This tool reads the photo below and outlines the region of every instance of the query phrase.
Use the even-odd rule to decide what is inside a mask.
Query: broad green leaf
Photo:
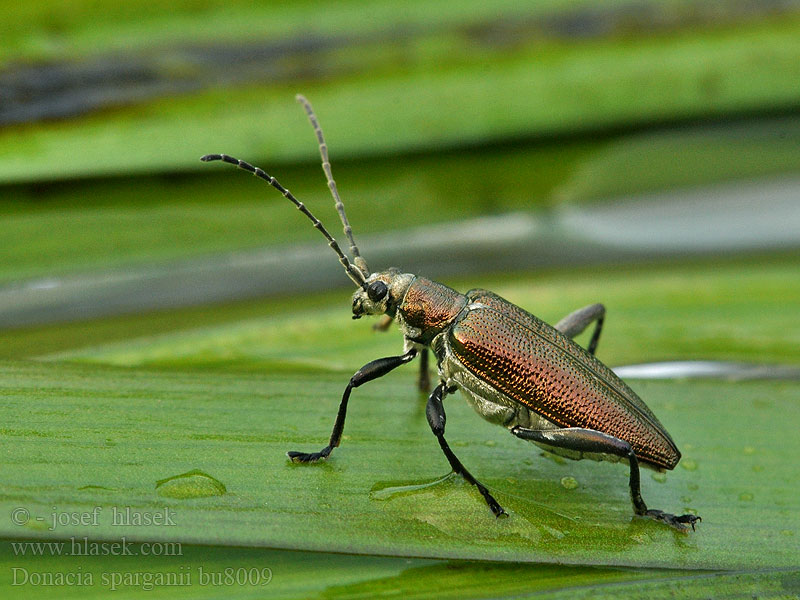
[[[683,598],[688,600],[714,598],[795,598],[800,585],[800,572],[796,569],[725,573],[695,572],[691,574],[676,571],[632,570],[611,570],[584,567],[580,569],[555,565],[481,564],[459,562],[406,570],[401,576],[329,589],[326,595],[335,598],[361,598],[379,593],[401,593],[403,598],[453,598],[476,597],[497,598],[501,597],[574,600],[585,598],[593,600],[618,600],[622,598],[645,600]]]
[[[475,287],[489,288],[551,323],[582,306],[599,300],[606,304],[608,314],[597,356],[610,365],[673,359],[725,359],[758,362],[800,362],[800,279],[796,276],[799,262],[790,255],[729,261],[708,261],[691,264],[573,270],[563,273],[550,271],[533,276],[488,277],[448,282],[462,291]],[[267,372],[277,370],[328,370],[351,373],[373,357],[398,353],[402,342],[395,327],[385,334],[375,334],[366,319],[353,324],[350,318],[350,293],[346,291],[303,300],[304,304],[275,301],[249,306],[247,313],[240,307],[217,308],[203,312],[193,310],[177,331],[161,334],[147,322],[150,318],[159,326],[175,327],[165,316],[110,320],[109,324],[118,323],[119,332],[106,325],[107,332],[124,340],[69,350],[51,354],[49,358],[107,363],[122,366],[232,368]],[[52,352],[45,335],[30,336],[23,331],[12,347],[29,356]],[[81,346],[79,327],[70,327],[70,338],[63,342]],[[227,311],[231,311],[231,321],[224,322]],[[151,333],[130,340],[137,333]]]
[[[784,109],[796,105],[800,19],[791,13],[779,21],[734,19],[720,28],[710,18],[673,36],[645,30],[637,35],[596,36],[576,42],[537,36],[535,19],[518,35],[504,29],[509,22],[526,24],[526,17],[543,17],[515,2],[501,8],[471,1],[453,16],[451,7],[416,1],[413,23],[405,36],[375,35],[390,32],[370,20],[350,19],[355,5],[331,10],[314,32],[296,31],[309,23],[308,13],[317,9],[303,2],[295,11],[278,11],[295,25],[287,40],[303,49],[325,35],[341,39],[334,51],[280,55],[278,69],[293,61],[300,65],[286,76],[233,89],[212,87],[191,95],[167,96],[136,105],[61,122],[6,127],[0,134],[0,180],[8,182],[198,169],[197,156],[204,152],[223,151],[275,163],[310,159],[316,152],[307,127],[292,100],[299,86],[315,101],[331,145],[340,158],[406,153],[609,129],[666,121]],[[106,23],[99,30],[104,40],[116,39],[129,53],[134,46],[160,41],[173,23],[162,14],[158,20],[121,19],[121,31]],[[238,41],[243,44],[254,38],[288,41],[272,30],[278,22],[265,8],[255,15],[249,6],[219,8],[236,16]],[[163,44],[152,67],[153,73],[171,72],[180,81],[181,68],[191,72],[201,68],[203,60],[187,61],[183,47]],[[207,27],[218,15],[196,11],[190,18],[203,24],[205,35],[191,37],[192,43],[218,41],[224,26]],[[770,169],[769,156],[756,153],[762,169]],[[137,42],[131,45],[129,23],[134,22]],[[664,16],[681,21],[681,8]],[[92,43],[90,54],[109,49]],[[391,3],[381,3],[378,15],[388,10]],[[371,31],[366,43],[358,35]],[[175,81],[164,75],[165,86]]]
[[[315,449],[325,443],[347,373],[374,356],[396,352],[397,334],[378,335],[349,320],[341,292],[283,302],[264,301],[39,328],[4,334],[6,356],[37,355],[61,350],[61,358],[94,362],[85,366],[16,361],[3,363],[2,394],[5,403],[6,477],[0,512],[9,515],[18,507],[30,511],[34,528],[0,520],[2,537],[55,541],[84,536],[93,541],[148,540],[199,542],[205,546],[182,545],[182,557],[91,557],[23,558],[4,540],[0,583],[16,595],[106,597],[109,588],[102,575],[130,578],[115,594],[138,595],[148,574],[192,573],[195,585],[201,572],[270,567],[274,577],[266,588],[239,584],[224,589],[236,597],[361,597],[393,592],[408,597],[503,597],[536,593],[543,597],[660,597],[679,592],[688,599],[735,593],[787,598],[797,591],[797,570],[771,572],[772,567],[798,565],[797,481],[792,470],[799,389],[794,383],[632,382],[672,433],[684,453],[683,464],[663,478],[644,471],[644,495],[650,505],[670,510],[696,509],[705,520],[688,536],[632,517],[626,490],[626,469],[619,465],[555,461],[476,417],[457,396],[448,400],[448,437],[467,466],[489,486],[512,515],[496,522],[472,488],[447,473],[447,464],[429,432],[410,368],[355,391],[343,445],[326,465],[290,465],[282,454],[289,449]],[[611,310],[599,353],[609,362],[694,356],[752,358],[756,348],[760,360],[794,360],[797,291],[796,262],[790,257],[615,271],[604,269],[465,282],[457,287],[487,285],[551,320],[593,298],[604,300]],[[105,520],[113,510],[174,511],[176,527],[111,527],[108,522],[83,528],[44,527],[53,513],[89,513],[98,505]],[[93,586],[57,588],[12,585],[13,567],[39,573],[91,572]],[[602,569],[587,564],[643,564],[676,569],[744,567],[746,572],[724,573]],[[156,587],[149,594],[217,597],[219,587]],[[419,559],[327,554],[341,550],[430,557]],[[229,544],[319,549],[311,554],[254,548],[230,548]],[[440,562],[442,557],[497,558],[505,563]],[[584,567],[533,565],[530,561],[580,562]],[[152,367],[112,369],[101,362]]]
[[[112,0],[75,0],[68,11],[58,11],[52,0],[34,0],[26,3],[7,6],[5,27],[7,44],[0,51],[0,57],[19,56],[27,58],[52,59],[63,58],[66,52],[72,58],[79,58],[103,50],[140,50],[177,42],[211,42],[220,40],[261,38],[278,39],[290,35],[316,33],[319,29],[338,31],[356,35],[375,30],[379,25],[398,22],[415,27],[436,23],[441,25],[462,26],[505,13],[550,14],[566,9],[591,5],[589,0],[544,0],[533,6],[520,0],[501,0],[489,6],[477,0],[470,0],[450,6],[416,0],[409,1],[402,14],[398,13],[396,5],[388,0],[373,0],[367,10],[359,0],[345,0],[322,11],[315,2],[300,1],[289,4],[273,3],[253,3],[246,0],[232,0],[223,5],[216,3],[198,3],[191,0],[166,0],[157,4],[137,2],[123,6]],[[690,4],[685,0],[662,2],[669,14]],[[52,30],[56,18],[60,26],[57,37]],[[608,3],[610,8],[626,3],[615,0]]]
[[[643,494],[649,505],[671,511],[697,511],[704,519],[697,532],[686,535],[632,515],[624,466],[546,459],[538,449],[477,418],[457,396],[448,401],[448,438],[464,463],[491,489],[511,517],[495,520],[473,487],[448,474],[447,464],[429,430],[409,372],[395,374],[355,392],[343,443],[326,464],[296,466],[284,457],[288,449],[312,450],[325,444],[343,383],[341,376],[321,373],[291,375],[184,371],[161,372],[83,365],[12,362],[3,364],[3,395],[7,406],[3,433],[6,438],[5,486],[0,509],[5,515],[20,507],[31,515],[26,526],[0,521],[2,537],[49,539],[87,536],[93,539],[153,540],[424,557],[690,568],[764,568],[796,566],[800,540],[800,506],[795,469],[798,385],[784,382],[654,382],[633,384],[675,437],[685,456],[677,469],[665,477],[645,475]],[[225,494],[207,495],[215,486],[187,485],[198,497],[160,495],[157,482],[187,473],[224,484]],[[112,526],[112,512],[126,507],[136,511],[171,511],[176,526]],[[52,512],[87,512],[100,505],[102,515],[96,526],[58,525],[50,532]]]
[[[448,436],[456,452],[509,510],[510,518],[495,521],[473,488],[451,474],[427,425],[411,367],[355,391],[343,443],[327,464],[300,467],[285,460],[286,449],[314,450],[325,444],[347,376],[370,358],[398,352],[397,334],[379,335],[348,319],[349,291],[278,301],[254,301],[3,332],[0,369],[4,483],[0,497],[0,586],[11,597],[108,597],[112,575],[140,578],[119,585],[113,596],[331,598],[400,597],[796,597],[800,591],[800,526],[796,470],[799,386],[792,382],[631,382],[672,432],[685,457],[665,478],[645,471],[643,496],[651,506],[673,511],[696,510],[705,518],[695,533],[681,534],[631,515],[625,466],[556,460],[475,417],[459,397],[448,398]],[[424,35],[369,52],[347,50],[323,57],[319,69],[326,80],[302,79],[324,123],[351,215],[366,215],[357,232],[384,231],[418,224],[797,169],[797,122],[791,118],[692,131],[626,133],[597,140],[462,152],[463,146],[703,115],[777,109],[796,103],[797,18],[684,29],[679,35],[630,35],[565,44],[551,40],[511,45],[474,43],[487,18],[511,23],[522,5],[514,1],[448,6],[415,1],[404,8],[404,26],[426,28]],[[168,98],[70,121],[4,129],[0,179],[33,183],[4,187],[0,281],[170,260],[311,237],[308,226],[276,199],[268,203],[248,179],[221,171],[201,178],[74,180],[74,176],[191,169],[201,151],[230,151],[265,163],[310,205],[332,214],[307,124],[290,99],[297,89],[278,84]],[[599,354],[609,364],[680,357],[798,363],[800,294],[795,257],[611,271],[604,269],[447,282],[459,288],[488,286],[552,322],[587,302],[604,301],[610,310]],[[116,48],[128,53],[157,47],[167,69],[181,68],[169,51],[176,44],[230,40],[303,38],[312,20],[317,31],[357,36],[397,18],[395,3],[342,3],[321,12],[315,3],[254,7],[251,2],[131,4],[78,1],[65,12],[35,0],[4,11],[2,59],[90,58]],[[9,540],[55,542],[85,537],[92,542],[182,543],[178,556],[24,556]],[[20,568],[36,573],[80,572],[95,577],[89,586],[13,585]],[[113,510],[174,516],[175,526],[111,525]],[[189,575],[194,586],[146,586],[147,573]],[[99,506],[98,525],[52,525],[52,515],[90,515]],[[227,584],[227,569],[262,578],[267,567],[268,585]],[[539,4],[536,14],[557,14],[576,5],[559,0]],[[692,4],[674,1],[657,10],[681,15]],[[214,572],[221,582],[203,585],[200,576]],[[406,153],[434,148],[438,159]],[[39,177],[67,181],[42,187]],[[313,166],[283,166],[300,158]]]
[[[317,242],[317,235],[287,201],[262,182],[218,165],[206,165],[201,173],[167,179],[152,177],[77,181],[45,187],[21,185],[5,187],[0,208],[5,243],[0,249],[0,281],[91,271],[102,268],[162,263],[180,258],[290,243]],[[407,158],[378,158],[362,162],[335,161],[336,177],[358,235],[458,220],[513,210],[530,210],[550,203],[555,189],[569,179],[587,157],[607,146],[593,140],[521,149],[488,149],[471,153]],[[318,161],[306,165],[276,165],[275,176],[292,190],[336,234],[336,213]],[[484,179],[477,188],[470,175],[480,169]],[[314,148],[312,130],[308,126],[305,138],[310,149]]]
[[[679,596],[688,599],[715,597],[746,598],[790,598],[797,593],[800,573],[797,569],[747,572],[700,572],[629,569],[417,559],[283,551],[257,548],[181,546],[179,555],[165,556],[142,555],[143,545],[130,544],[131,556],[19,556],[26,542],[0,543],[0,587],[17,598],[107,598],[110,591],[114,597],[182,598],[217,598],[224,592],[225,597],[294,599],[358,599],[388,595],[406,598],[504,598],[509,597],[617,599],[621,597],[647,599]],[[45,586],[40,583],[59,576],[72,577],[73,585]]]
[[[757,120],[740,125],[616,134],[607,137],[447,152],[411,157],[377,157],[356,161],[337,160],[336,146],[332,146],[335,174],[355,231],[359,236],[515,211],[537,211],[617,196],[800,170],[800,119],[785,118],[779,121]],[[4,186],[0,208],[4,243],[0,249],[0,282],[87,272],[98,269],[161,264],[189,257],[203,257],[215,253],[316,240],[316,235],[289,204],[263,183],[219,165],[206,165],[203,171],[187,176],[91,179],[44,186],[37,184]],[[336,233],[336,215],[318,162],[314,159],[303,165],[262,163]],[[310,127],[302,138],[311,151],[314,145]],[[302,113],[294,115],[302,124]]]

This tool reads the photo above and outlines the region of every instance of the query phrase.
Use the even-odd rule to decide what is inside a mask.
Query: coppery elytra
[[[661,521],[681,530],[694,529],[700,517],[691,514],[677,515],[647,508],[640,491],[640,465],[661,471],[674,468],[682,456],[667,431],[641,399],[595,355],[605,315],[603,304],[593,304],[573,312],[553,327],[490,291],[475,288],[464,295],[442,284],[393,268],[371,274],[354,240],[332,173],[324,136],[310,104],[303,96],[297,95],[316,133],[324,172],[350,246],[351,260],[317,218],[273,177],[258,167],[224,154],[206,154],[201,161],[223,161],[239,167],[268,182],[297,207],[323,235],[357,288],[351,301],[354,320],[366,315],[384,315],[378,327],[383,329],[396,320],[405,340],[402,354],[370,361],[353,375],[344,391],[328,445],[318,452],[287,452],[293,462],[308,463],[326,459],[341,441],[351,390],[382,376],[421,355],[420,387],[427,388],[427,352],[429,348],[437,359],[438,383],[428,397],[426,412],[428,422],[453,471],[475,486],[496,516],[507,514],[493,496],[462,464],[445,440],[445,411],[442,402],[447,395],[461,389],[469,403],[484,419],[507,428],[512,435],[532,442],[553,453],[573,459],[586,458],[628,463],[630,495],[635,514]],[[594,322],[595,328],[586,350],[572,340]]]

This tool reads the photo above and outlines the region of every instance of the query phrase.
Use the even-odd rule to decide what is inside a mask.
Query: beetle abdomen
[[[525,322],[482,304],[472,304],[462,315],[450,331],[448,341],[453,353],[470,372],[507,396],[562,427],[580,427],[593,429],[627,441],[641,460],[669,470],[677,464],[680,454],[665,429],[639,398],[603,364],[553,328],[539,320]]]

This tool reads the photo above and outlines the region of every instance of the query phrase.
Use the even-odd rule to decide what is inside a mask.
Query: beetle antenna
[[[350,249],[353,256],[353,261],[365,277],[369,276],[369,271],[365,260],[361,255],[353,237],[352,230],[346,215],[343,203],[339,195],[337,187],[332,175],[331,166],[328,155],[328,150],[321,127],[310,103],[303,95],[297,94],[296,99],[303,107],[314,130],[318,141],[320,154],[322,159],[322,167],[327,180],[328,186],[335,201],[335,206],[344,228],[344,232],[348,239],[350,244]]]
[[[361,270],[353,265],[348,258],[342,251],[336,241],[317,218],[308,210],[302,202],[298,201],[290,191],[282,186],[278,181],[263,170],[248,163],[225,154],[209,154],[201,157],[201,161],[208,162],[217,160],[229,163],[249,172],[267,182],[295,205],[312,223],[315,228],[320,231],[327,240],[330,247],[337,255],[349,278],[357,285],[366,290],[365,277]]]

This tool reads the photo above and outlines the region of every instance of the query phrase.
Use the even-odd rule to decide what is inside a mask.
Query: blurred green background
[[[0,389],[4,397],[5,485],[0,493],[3,515],[22,505],[35,514],[100,506],[172,507],[187,519],[175,530],[132,529],[129,539],[185,542],[184,557],[24,557],[7,540],[119,539],[113,528],[22,528],[1,516],[3,583],[17,595],[105,595],[102,575],[271,567],[269,587],[231,584],[230,595],[292,597],[416,596],[497,597],[538,593],[550,597],[639,595],[797,597],[800,548],[795,430],[800,423],[800,254],[800,3],[787,0],[544,2],[268,2],[169,0],[159,3],[31,0],[0,3]],[[362,252],[374,270],[393,265],[441,280],[459,289],[489,287],[552,323],[578,307],[601,300],[609,311],[598,356],[610,365],[684,360],[729,361],[765,366],[758,381],[712,380],[632,381],[684,449],[684,463],[665,481],[646,477],[645,500],[667,510],[697,510],[705,520],[689,537],[630,519],[622,467],[563,464],[486,427],[453,397],[448,434],[472,471],[514,507],[510,524],[498,530],[470,489],[440,478],[446,471],[413,391],[415,368],[357,391],[344,445],[327,465],[303,470],[286,464],[282,451],[325,444],[343,385],[360,365],[401,348],[396,330],[382,336],[348,318],[350,285],[318,234],[273,190],[227,165],[200,163],[201,154],[224,152],[262,166],[301,199],[339,239],[343,237],[321,170],[313,132],[293,96],[300,91],[313,103],[326,135],[336,179]],[[222,494],[176,499],[159,496],[155,482],[196,469],[224,482]],[[15,585],[21,568],[46,573],[80,569],[96,579],[86,588]],[[149,594],[215,595],[220,588],[155,586]],[[373,501],[381,483],[401,500]],[[122,593],[142,592],[141,577]]]

